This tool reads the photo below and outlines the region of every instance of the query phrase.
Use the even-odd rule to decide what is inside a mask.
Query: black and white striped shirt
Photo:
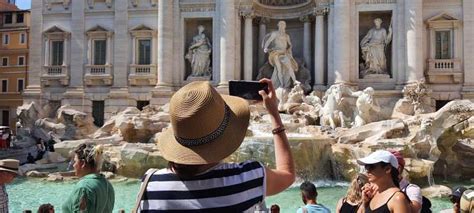
[[[263,201],[265,197],[265,168],[261,163],[253,161],[248,161],[241,163],[222,163],[201,174],[194,177],[184,179],[180,178],[168,169],[163,169],[155,172],[150,179],[140,205],[140,212],[224,212],[228,213],[233,212],[253,212],[255,205]]]

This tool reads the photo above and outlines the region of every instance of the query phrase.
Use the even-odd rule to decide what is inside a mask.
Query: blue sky
[[[21,9],[31,9],[31,0],[16,0],[16,5]]]

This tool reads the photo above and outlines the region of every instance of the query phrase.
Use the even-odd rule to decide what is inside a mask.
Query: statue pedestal
[[[363,79],[390,79],[390,75],[386,74],[367,74],[369,75],[365,75]]]
[[[187,83],[189,83],[195,81],[209,81],[211,80],[211,76],[188,76],[186,82]]]

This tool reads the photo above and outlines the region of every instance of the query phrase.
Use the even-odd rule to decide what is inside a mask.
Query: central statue
[[[273,83],[276,88],[291,88],[297,80],[295,74],[298,70],[298,65],[293,57],[292,52],[292,46],[289,35],[285,32],[286,24],[283,20],[278,23],[278,31],[274,31],[266,35],[263,41],[263,48],[265,53],[269,53],[268,62],[269,60],[270,65],[274,67],[274,71],[272,75],[271,79]]]

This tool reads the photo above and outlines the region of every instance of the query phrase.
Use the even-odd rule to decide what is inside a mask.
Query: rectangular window
[[[139,56],[138,64],[147,65],[151,64],[151,40],[149,39],[144,39],[142,40],[138,40],[139,46],[139,52],[138,56]]]
[[[99,127],[103,127],[102,126],[104,123],[104,101],[92,101],[92,113],[94,120],[94,124]]]
[[[22,92],[24,89],[24,79],[18,79],[17,86],[17,90],[18,92]]]
[[[20,44],[25,44],[26,42],[26,34],[25,33],[21,33],[20,36]]]
[[[106,62],[106,40],[94,40],[94,65],[104,65]]]
[[[9,35],[8,34],[4,34],[3,40],[3,44],[8,45],[9,43]]]
[[[9,126],[9,110],[2,110],[2,126]]]
[[[20,13],[17,13],[16,16],[16,23],[23,23],[24,21],[24,14]]]
[[[12,24],[13,14],[11,13],[6,13],[5,15],[5,19],[4,23],[7,24]]]
[[[5,93],[6,92],[8,91],[8,80],[2,80],[1,83],[1,92]]]
[[[55,65],[62,65],[63,63],[63,41],[52,41],[52,63],[50,63],[54,66]]]
[[[436,31],[436,59],[450,59],[452,58],[451,53],[452,44],[451,43],[451,31],[447,30],[449,31]]]
[[[8,59],[10,58],[6,57],[3,57],[2,60],[2,66],[8,66],[8,62],[9,60]]]
[[[141,112],[142,111],[144,107],[149,105],[151,103],[148,101],[137,101],[137,110],[138,108]]]
[[[21,66],[25,65],[25,57],[23,56],[19,56],[18,59],[18,65]]]

